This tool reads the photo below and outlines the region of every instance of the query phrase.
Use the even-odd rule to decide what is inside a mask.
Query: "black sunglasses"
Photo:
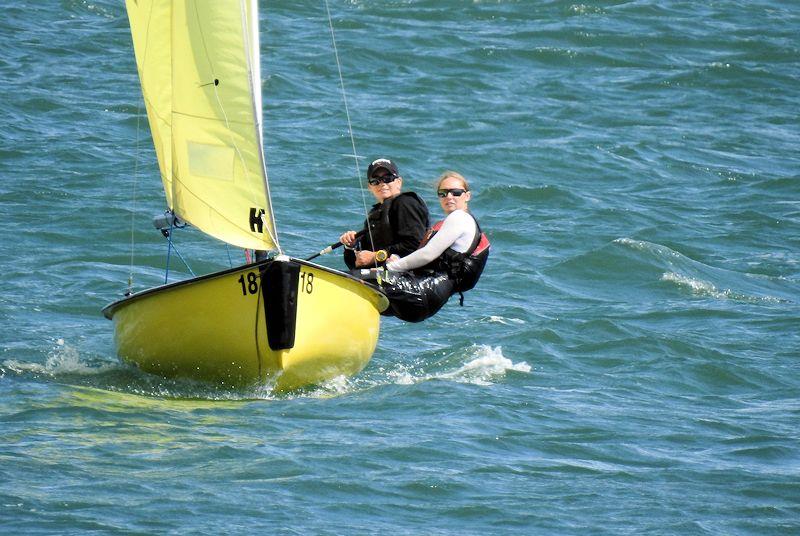
[[[396,175],[391,174],[380,177],[375,177],[368,179],[368,183],[373,186],[376,186],[382,183],[388,184],[400,177]]]
[[[464,194],[467,190],[459,188],[453,189],[439,189],[437,192],[438,197],[442,198],[446,198],[448,194],[452,194],[455,197],[459,197]]]

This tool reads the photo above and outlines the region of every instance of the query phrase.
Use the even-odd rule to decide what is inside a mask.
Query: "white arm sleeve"
[[[424,247],[417,250],[397,261],[388,263],[385,267],[392,271],[406,271],[421,267],[426,265],[441,255],[447,248],[452,246],[463,235],[469,235],[470,242],[474,238],[475,228],[473,218],[464,211],[458,210],[448,215],[441,228]]]

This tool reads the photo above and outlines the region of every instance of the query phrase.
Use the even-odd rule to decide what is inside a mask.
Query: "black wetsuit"
[[[429,215],[427,207],[420,197],[414,192],[405,192],[373,205],[364,226],[365,232],[356,249],[370,251],[386,250],[388,255],[396,254],[401,257],[409,254],[417,249],[429,226]],[[350,269],[355,268],[355,255],[353,251],[345,249],[344,254],[344,261]],[[366,233],[368,224],[370,230]]]

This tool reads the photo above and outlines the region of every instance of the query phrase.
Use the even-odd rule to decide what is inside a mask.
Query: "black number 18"
[[[311,294],[313,290],[313,285],[314,277],[313,273],[301,272],[300,277],[302,281],[300,285],[300,292],[304,291],[309,294]]]
[[[250,294],[254,294],[258,292],[258,279],[254,271],[247,274],[247,278],[246,283],[244,275],[241,275],[238,281],[241,285],[243,294],[245,297],[248,293]]]

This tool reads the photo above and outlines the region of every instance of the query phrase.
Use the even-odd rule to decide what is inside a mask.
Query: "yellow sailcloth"
[[[389,304],[381,290],[347,274],[280,254],[274,258],[138,292],[107,306],[102,313],[114,322],[117,355],[145,371],[168,377],[186,377],[237,386],[268,382],[278,390],[292,389],[360,371],[371,357],[377,343],[381,313]],[[262,144],[257,0],[126,0],[138,70],[167,204],[176,216],[212,236],[238,247],[280,251],[271,205]]]
[[[278,247],[268,188],[261,133],[262,122],[257,10],[255,0],[126,0],[140,80],[168,206],[181,219],[190,223],[204,232],[228,243],[245,248],[272,250]]]

